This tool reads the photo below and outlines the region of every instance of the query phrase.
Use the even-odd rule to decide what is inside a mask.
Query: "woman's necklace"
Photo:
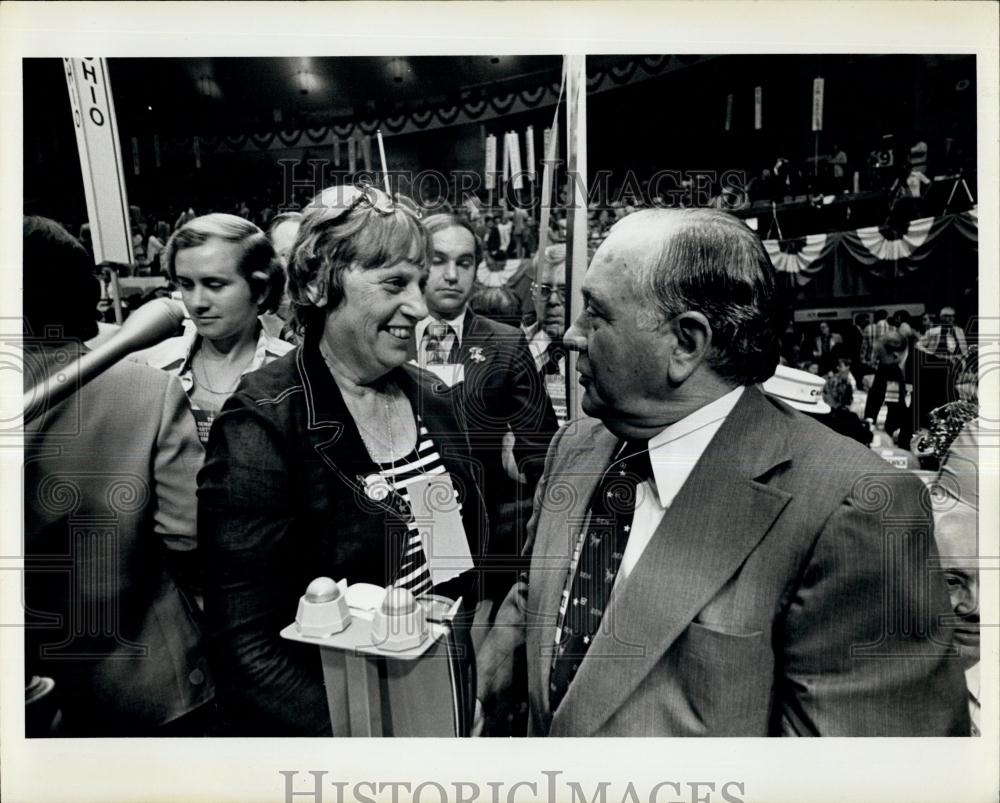
[[[207,366],[207,361],[200,350],[192,360],[192,372],[198,386],[206,392],[218,396],[227,396],[232,394],[235,390],[244,373],[251,363],[255,355],[255,351],[252,351],[244,362],[230,386],[226,389],[220,390],[215,389],[208,381]],[[199,364],[201,368],[201,376],[199,376]]]
[[[399,410],[401,393],[394,384],[387,382],[384,389],[363,385],[341,378],[341,373],[336,370],[336,363],[325,342],[321,340],[319,344],[320,354],[339,388],[361,438],[372,460],[381,464],[389,463],[394,470],[398,458],[396,454],[391,422],[393,405],[397,407],[396,414],[402,418],[404,414]],[[377,433],[378,418],[382,418],[385,426],[384,435]],[[409,402],[404,397],[403,402],[406,408],[406,414],[410,414]],[[388,455],[385,450],[388,441]]]

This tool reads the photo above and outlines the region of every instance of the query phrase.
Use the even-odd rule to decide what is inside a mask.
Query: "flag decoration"
[[[360,148],[365,171],[370,173],[372,171],[371,148],[371,137],[368,135],[360,135]]]
[[[899,238],[891,239],[886,236],[883,230],[876,226],[857,229],[855,233],[857,238],[870,254],[880,261],[907,259],[918,249],[926,243],[935,222],[935,218],[924,218],[910,222],[906,231]]]
[[[492,190],[495,186],[495,180],[497,160],[497,156],[496,137],[492,134],[486,137],[486,146],[484,176],[484,182],[486,190]]]
[[[826,233],[814,235],[806,235],[804,244],[799,247],[782,249],[782,243],[789,241],[769,240],[764,240],[763,243],[774,266],[776,271],[796,274],[807,269],[814,263],[826,254],[829,238]]]
[[[910,221],[905,230],[896,231],[885,227],[865,227],[853,230],[818,234],[784,240],[766,239],[762,242],[777,271],[793,275],[800,286],[806,284],[823,269],[838,248],[842,248],[853,262],[870,267],[889,262],[909,270],[915,270],[933,253],[941,235],[952,228],[966,241],[978,247],[978,209],[974,207],[962,213],[945,215],[937,218],[923,218]]]
[[[510,137],[508,131],[504,136],[504,147],[502,157],[502,182],[508,182],[510,178]]]
[[[824,85],[824,79],[821,77],[815,77],[813,85],[812,124],[812,131],[817,132],[822,131],[823,125]]]
[[[520,155],[520,146],[518,133],[514,131],[509,132],[510,148],[510,164],[512,185],[515,190],[522,190],[523,184],[522,165]]]
[[[533,126],[529,125],[526,129],[525,134],[526,159],[527,165],[527,173],[530,179],[534,181],[536,175],[535,166],[535,158],[534,135]]]

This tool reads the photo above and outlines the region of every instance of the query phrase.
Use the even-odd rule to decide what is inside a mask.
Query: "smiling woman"
[[[441,594],[475,603],[474,558],[485,547],[486,527],[466,441],[453,412],[449,396],[438,389],[433,376],[405,362],[416,323],[428,314],[422,295],[431,258],[429,237],[408,199],[391,197],[371,187],[331,187],[308,205],[288,263],[288,292],[303,341],[299,349],[250,376],[226,404],[213,429],[199,489],[199,527],[206,550],[206,608],[225,730],[234,735],[318,735],[332,732],[321,670],[314,649],[282,640],[278,632],[295,618],[298,600],[313,578],[322,576],[410,589],[416,595]],[[447,482],[448,504],[431,506],[433,520],[418,527],[413,510],[427,508],[427,491]],[[433,562],[435,538],[448,536],[448,570]],[[455,543],[468,546],[456,563]]]

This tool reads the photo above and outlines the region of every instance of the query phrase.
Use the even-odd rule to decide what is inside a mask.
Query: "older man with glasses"
[[[536,368],[545,381],[546,389],[561,425],[568,420],[566,397],[566,352],[561,340],[566,329],[565,308],[565,285],[566,251],[565,244],[555,244],[548,247],[535,258],[536,269],[535,280],[530,287],[536,318],[535,323],[523,328]]]

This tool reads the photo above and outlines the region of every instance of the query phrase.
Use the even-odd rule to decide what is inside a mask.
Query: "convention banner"
[[[71,104],[94,252],[96,263],[109,261],[129,264],[133,262],[129,210],[117,124],[106,58],[63,58],[64,66]]]

